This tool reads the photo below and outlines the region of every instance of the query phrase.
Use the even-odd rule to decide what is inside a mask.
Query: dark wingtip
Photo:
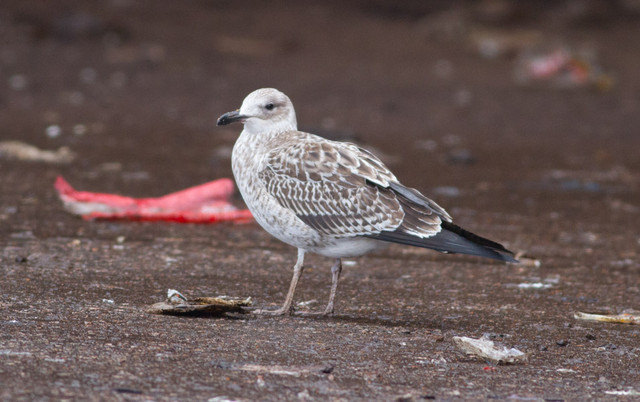
[[[497,255],[495,259],[496,259],[510,263],[520,263],[520,261],[516,259],[514,255],[511,251],[507,250],[505,251],[507,252],[496,252]]]
[[[442,222],[442,231],[432,237],[426,238],[421,238],[405,233],[400,230],[389,232],[382,232],[378,234],[366,236],[375,239],[419,247],[427,248],[446,253],[455,253],[471,255],[513,263],[519,262],[514,256],[512,252],[508,250],[498,243],[492,241],[474,234],[463,229],[458,226],[448,222]]]
[[[475,254],[481,256],[518,264],[519,261],[514,257],[514,253],[507,249],[501,244],[477,235],[449,222],[443,222],[441,227],[445,230],[453,233],[481,248],[485,251],[486,254]]]

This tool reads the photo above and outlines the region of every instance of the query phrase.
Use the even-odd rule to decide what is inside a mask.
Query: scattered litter
[[[527,354],[515,348],[508,349],[504,347],[496,347],[492,341],[483,337],[483,338],[476,339],[467,337],[460,337],[454,336],[453,340],[457,347],[467,354],[474,355],[493,362],[507,364],[520,362],[528,360]]]
[[[313,299],[311,300],[298,302],[297,305],[297,307],[301,307],[306,308],[310,307],[310,306],[318,303],[319,302],[315,299]]]
[[[532,50],[523,52],[518,61],[515,74],[517,81],[523,84],[529,84],[533,82],[547,82],[557,87],[566,88],[593,87],[601,91],[608,91],[613,85],[613,78],[605,73],[597,61],[594,52],[586,50],[573,50],[563,46],[559,46],[545,50]]]
[[[12,350],[0,349],[0,356],[30,356],[32,355],[31,352],[13,351]]]
[[[448,363],[444,357],[440,356],[439,358],[422,357],[418,359],[414,362],[418,363],[416,364],[425,365],[446,366]]]
[[[104,303],[114,305],[115,303],[115,301],[111,299],[109,299],[103,298],[102,301]]]
[[[45,358],[44,360],[48,362],[59,363],[65,363],[66,361],[65,359],[59,358]]]
[[[517,287],[523,289],[547,289],[552,287],[553,285],[549,283],[546,283],[537,282],[533,283],[523,283],[517,284]]]
[[[183,294],[178,291],[174,289],[168,289],[167,294],[167,299],[169,303],[174,305],[176,304],[180,304],[188,301],[188,299]]]
[[[168,221],[184,223],[213,223],[227,221],[232,221],[240,223],[249,222],[252,218],[250,211],[237,209],[228,201],[235,187],[230,179],[221,179],[156,198],[134,198],[112,194],[78,191],[72,188],[68,182],[59,176],[54,185],[67,211],[88,220],[99,219],[122,219],[138,221]]]
[[[576,371],[572,369],[558,368],[560,369],[556,369],[556,372],[563,373],[576,373]]]
[[[151,314],[170,315],[195,316],[223,316],[228,313],[247,313],[246,307],[250,307],[252,303],[251,297],[245,298],[235,298],[226,296],[208,297],[201,297],[189,299],[177,290],[169,289],[167,293],[167,301],[156,303],[149,307],[146,311]]]
[[[61,133],[61,128],[57,125],[51,125],[46,128],[45,132],[48,138],[55,138],[59,136]]]
[[[42,150],[36,147],[20,141],[2,141],[0,144],[0,158],[13,159],[25,161],[42,162],[63,164],[67,164],[75,160],[76,154],[70,150],[70,148],[64,146],[55,151],[47,150]]]
[[[214,397],[207,399],[207,402],[240,402],[247,401],[244,399],[238,399],[232,398],[225,396],[218,396]]]
[[[640,325],[640,312],[635,310],[626,310],[622,313],[617,315],[607,315],[590,313],[578,312],[573,315],[575,319],[590,321],[595,321],[615,323],[632,324]]]
[[[640,391],[634,390],[635,389],[631,389],[627,390],[617,390],[605,391],[605,394],[613,395],[628,396],[640,396]]]
[[[552,287],[560,282],[560,278],[557,276],[552,276],[542,280],[541,278],[537,277],[530,278],[531,282],[524,282],[516,284],[511,283],[505,284],[505,287],[511,288],[526,289],[538,289],[540,290],[552,288]]]
[[[532,257],[530,257],[524,254],[525,253],[521,251],[517,253],[516,254],[515,258],[519,261],[519,265],[522,265],[528,267],[532,267],[537,268],[541,266],[541,261]]]
[[[290,366],[270,365],[248,364],[239,364],[223,362],[213,362],[214,366],[225,369],[252,372],[264,373],[289,376],[298,377],[304,374],[329,374],[333,372],[335,365],[333,362],[327,362],[321,365],[307,366]]]

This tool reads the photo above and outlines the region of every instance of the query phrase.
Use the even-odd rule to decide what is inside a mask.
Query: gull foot
[[[318,311],[312,312],[307,311],[303,312],[299,311],[295,313],[297,314],[296,315],[302,316],[319,317],[331,317],[333,316],[333,312],[322,311]]]
[[[293,311],[290,309],[279,308],[279,309],[274,310],[258,309],[251,311],[252,314],[261,315],[268,315],[277,316],[292,315]]]

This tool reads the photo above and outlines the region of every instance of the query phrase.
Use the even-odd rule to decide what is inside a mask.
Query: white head
[[[247,132],[252,133],[256,133],[282,131],[297,130],[297,123],[294,108],[290,100],[284,93],[272,88],[263,88],[250,93],[244,100],[239,110],[230,112],[223,115],[217,120],[217,125],[224,125],[239,121],[243,123]]]

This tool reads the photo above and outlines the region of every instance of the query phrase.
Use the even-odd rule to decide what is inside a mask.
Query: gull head
[[[243,123],[247,132],[252,133],[261,133],[293,130],[297,130],[297,123],[294,108],[290,100],[284,93],[272,88],[263,88],[250,93],[244,100],[240,109],[226,113],[217,120],[217,126],[224,125],[239,121]]]

